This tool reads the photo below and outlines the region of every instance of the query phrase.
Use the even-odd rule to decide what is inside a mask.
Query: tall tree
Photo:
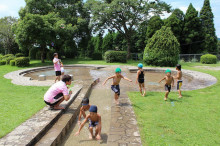
[[[112,32],[110,32],[106,35],[105,36],[103,39],[102,48],[103,48],[103,52],[101,53],[103,53],[108,50],[113,50],[114,49],[113,46],[113,37]]]
[[[160,0],[151,1],[135,0],[104,0],[106,1],[98,0],[88,0],[87,5],[91,11],[92,16],[92,25],[94,26],[94,30],[96,31],[101,29],[105,29],[116,30],[123,35],[123,36],[126,40],[127,44],[127,58],[131,57],[130,56],[131,45],[132,41],[131,39],[134,34],[133,35],[134,30],[137,30],[142,22],[147,21],[150,17],[149,13],[150,14],[158,15],[161,14],[166,11],[166,12],[170,12],[170,6],[168,5],[164,2]]]
[[[157,30],[160,30],[163,25],[164,24],[162,18],[161,20],[160,16],[153,16],[149,21],[147,27],[148,25],[146,35],[146,44],[148,40],[154,35]]]
[[[200,19],[202,23],[202,29],[204,33],[204,41],[203,46],[205,51],[210,52],[216,52],[217,50],[217,41],[218,43],[217,37],[215,31],[214,23],[213,21],[214,15],[213,15],[209,0],[204,0],[204,4],[201,10],[200,15]]]
[[[13,48],[17,47],[17,45],[15,41],[15,37],[12,29],[12,25],[17,23],[17,19],[9,16],[10,17],[5,17],[0,19],[0,41],[5,51],[4,53],[6,54],[10,53],[14,53]]]
[[[184,18],[185,16],[183,11],[177,8],[177,9],[174,10],[172,14],[175,14],[179,20],[184,21]]]
[[[202,35],[203,36],[201,28],[201,24],[200,20],[198,16],[198,11],[194,8],[192,4],[190,4],[188,8],[184,19],[183,36],[183,44],[181,44],[181,53],[186,54],[196,53],[200,53],[203,52],[201,44],[203,41]]]

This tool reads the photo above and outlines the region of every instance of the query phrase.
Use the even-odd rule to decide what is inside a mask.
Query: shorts
[[[94,122],[89,119],[89,127],[95,127],[99,124],[98,120],[97,122]]]
[[[140,84],[144,83],[144,79],[138,79],[138,81]]]
[[[61,71],[55,71],[56,76],[61,76]]]
[[[182,80],[178,80],[180,81],[177,81],[177,90],[180,90],[182,86]]]
[[[55,105],[59,102],[60,102],[61,99],[62,101],[63,93],[60,93],[56,95],[53,99],[55,99],[57,101],[53,103],[50,103],[44,100],[45,103],[50,106],[54,106]]]
[[[166,83],[165,87],[165,91],[166,91],[170,92],[171,90],[171,85],[167,85]]]
[[[117,94],[120,95],[120,86],[118,85],[111,85],[111,89]]]

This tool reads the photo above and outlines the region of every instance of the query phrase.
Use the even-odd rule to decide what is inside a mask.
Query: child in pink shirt
[[[55,84],[57,80],[60,81],[61,72],[60,61],[58,58],[58,53],[54,53],[54,59],[53,60],[55,73],[56,75]]]

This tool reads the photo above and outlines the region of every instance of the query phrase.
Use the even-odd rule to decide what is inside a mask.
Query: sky
[[[18,12],[20,8],[25,6],[25,1],[23,0],[0,0],[0,18],[3,17],[8,16],[19,17],[18,14]],[[192,3],[195,8],[199,11],[200,11],[203,5],[204,0],[162,0],[164,1],[172,6],[172,8],[178,8],[180,9],[185,13],[190,3]],[[210,0],[213,13],[214,13],[214,20],[216,31],[216,35],[217,33],[218,38],[220,38],[220,0]],[[169,15],[165,15],[166,18]]]

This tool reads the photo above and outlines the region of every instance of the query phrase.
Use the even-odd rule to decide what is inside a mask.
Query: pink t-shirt
[[[45,94],[44,96],[44,100],[47,102],[51,103],[51,104],[56,102],[56,101],[60,100],[60,98],[58,99],[54,99],[54,97],[60,93],[63,93],[63,95],[69,95],[68,93],[68,89],[66,85],[63,81],[60,81],[56,83],[51,86]]]
[[[60,63],[58,58],[54,58],[53,60],[54,66],[54,70],[57,71],[61,71]],[[55,63],[56,61],[57,63]],[[59,62],[57,62],[57,61],[58,61]]]

